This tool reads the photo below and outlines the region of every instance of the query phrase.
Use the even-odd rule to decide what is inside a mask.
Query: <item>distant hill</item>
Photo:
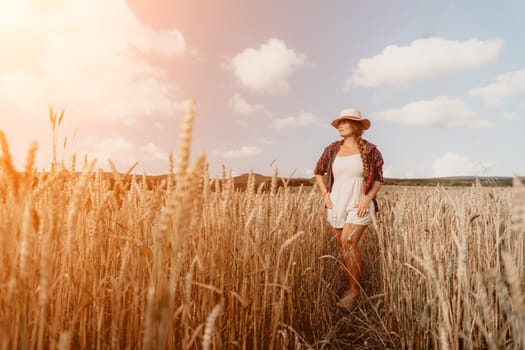
[[[385,178],[384,184],[394,186],[437,186],[438,184],[442,186],[472,186],[477,179],[482,186],[501,187],[508,187],[512,186],[513,177],[484,177],[462,176],[460,177],[419,178],[408,179]],[[288,178],[278,177],[277,182],[277,186],[282,186],[286,183],[289,187],[307,186],[311,186],[315,184],[315,177],[307,178]],[[149,187],[167,182],[167,175],[146,175],[145,179]],[[236,189],[244,190],[247,185],[249,175],[247,173],[234,177],[234,184]],[[265,188],[269,188],[273,177],[254,173],[256,187],[258,187],[265,182]],[[140,182],[144,175],[134,174],[119,174],[124,185],[128,187],[132,178],[133,177]],[[115,180],[115,175],[110,172],[103,172],[101,176],[113,183]],[[45,179],[49,174],[45,173],[41,179]],[[523,183],[525,181],[525,177],[520,177]],[[75,174],[80,177],[80,172]]]
[[[482,186],[486,186],[505,187],[512,186],[513,177],[485,177],[463,176],[457,177],[447,177],[425,178],[402,179],[390,178],[385,178],[384,185],[413,186],[437,186],[438,184],[444,186],[472,186],[475,182],[477,178]],[[315,177],[310,178],[296,178],[284,179],[289,186],[312,186],[315,182]],[[248,179],[248,174],[244,174],[234,177],[236,187],[245,187]],[[259,174],[254,174],[256,184],[258,185],[262,182],[270,183],[272,178],[271,176],[266,176]],[[279,183],[282,184],[284,178],[279,178]],[[525,182],[525,177],[521,177],[522,182]]]
[[[477,178],[482,186],[499,187],[508,187],[512,186],[513,177],[485,177],[463,176],[457,177],[416,178],[410,179],[385,178],[384,185],[399,186],[437,186],[438,184],[442,186],[472,186],[475,182]],[[281,186],[285,183],[289,186],[293,187],[302,186],[311,186],[315,184],[315,177],[307,178],[288,178],[278,177],[277,185]],[[234,180],[235,188],[243,190],[246,188],[249,174],[246,173],[238,176],[234,176]],[[266,186],[270,186],[273,177],[254,173],[256,187],[258,187],[264,182]],[[158,176],[152,176],[147,178],[156,181],[160,181],[166,178],[166,175],[160,175]],[[521,181],[525,183],[525,177],[521,177]]]
[[[512,186],[513,178],[511,177],[485,177],[463,176],[456,177],[447,177],[425,178],[403,179],[385,178],[385,184],[390,185],[417,186],[435,186],[439,184],[443,186],[470,186],[478,180],[482,186],[507,187]],[[525,181],[525,177],[521,177],[521,182]]]

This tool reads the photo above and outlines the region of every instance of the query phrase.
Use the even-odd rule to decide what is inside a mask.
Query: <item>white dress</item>
[[[349,156],[336,156],[332,166],[334,181],[331,191],[330,196],[332,204],[332,208],[328,210],[328,221],[333,228],[341,228],[347,223],[362,225],[367,225],[372,223],[371,213],[375,208],[371,200],[369,210],[363,217],[358,217],[356,205],[361,197],[363,189],[363,167],[360,154],[356,154]]]

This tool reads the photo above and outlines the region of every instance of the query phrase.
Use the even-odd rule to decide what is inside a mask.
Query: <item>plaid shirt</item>
[[[365,179],[364,186],[365,194],[368,193],[375,181],[383,182],[383,173],[382,169],[383,163],[383,159],[381,154],[375,145],[365,140],[365,152],[367,156],[369,168],[368,171],[368,175]],[[317,163],[314,173],[316,175],[327,175],[326,179],[327,191],[330,192],[334,181],[334,178],[332,169],[332,165],[339,150],[344,140],[340,140],[334,142],[327,146]]]

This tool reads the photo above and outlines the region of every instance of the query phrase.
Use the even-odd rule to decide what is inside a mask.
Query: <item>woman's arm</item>
[[[370,201],[375,197],[382,185],[382,181],[374,181],[371,188],[367,194],[362,196],[357,205],[356,206],[358,210],[357,214],[359,218],[360,217],[364,216],[367,212],[370,204]]]
[[[381,187],[383,183],[380,181],[375,180],[370,190],[365,196],[366,197],[368,197],[368,201],[371,201],[374,197],[375,199],[376,195]]]
[[[330,194],[327,190],[324,180],[324,177],[321,175],[315,175],[316,181],[320,189],[323,196],[325,207],[326,208],[331,208],[332,206],[332,204],[330,198]]]
[[[328,194],[327,189],[325,184],[323,175],[315,175],[316,181],[322,194],[325,195],[327,192]]]

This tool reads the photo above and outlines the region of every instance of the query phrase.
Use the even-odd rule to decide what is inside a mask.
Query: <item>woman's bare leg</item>
[[[343,229],[334,229],[336,236],[337,249],[339,260],[342,266],[342,271],[347,281],[350,281],[350,278],[349,271],[345,266],[343,258],[345,253],[345,250],[343,246]]]
[[[334,228],[334,231],[336,236],[336,240],[338,253],[339,255],[342,254],[342,237],[341,239],[342,230],[344,229]]]
[[[345,276],[348,282],[349,288],[344,298],[338,304],[338,306],[351,306],[346,304],[356,299],[360,293],[360,281],[362,265],[362,256],[358,244],[361,237],[367,226],[365,225],[345,224],[337,240],[342,267]]]

